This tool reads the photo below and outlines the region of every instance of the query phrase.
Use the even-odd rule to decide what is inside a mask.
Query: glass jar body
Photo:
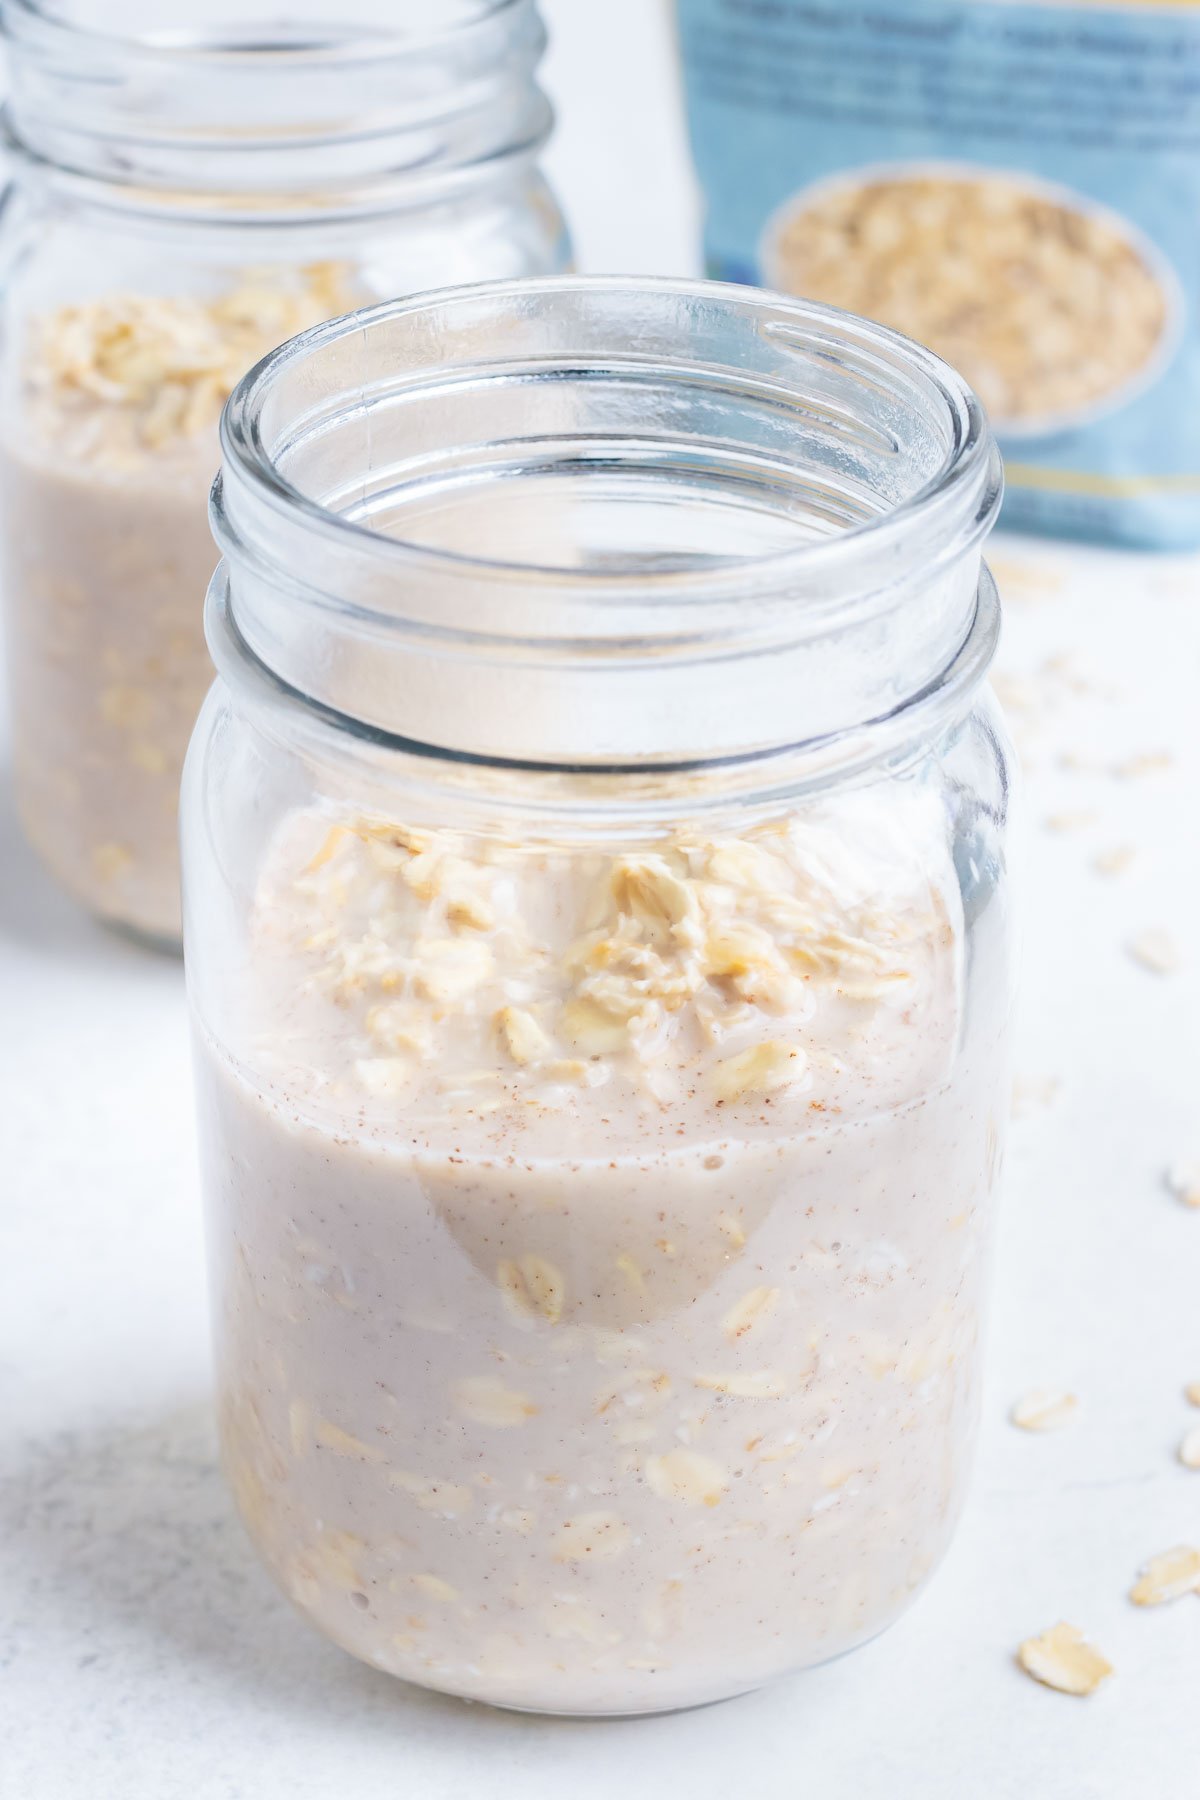
[[[294,1603],[326,1635],[371,1664],[415,1682],[504,1706],[577,1714],[632,1713],[708,1702],[841,1653],[883,1629],[921,1588],[946,1547],[962,1502],[976,1428],[990,1215],[1006,1114],[1010,928],[1005,859],[1009,772],[1003,732],[988,699],[902,763],[785,800],[715,799],[699,777],[568,778],[571,823],[547,821],[535,777],[475,772],[465,784],[418,758],[282,728],[219,684],[207,702],[184,782],[187,919],[224,1456],[241,1512],[263,1560]]]
[[[342,220],[305,207],[265,223],[252,218],[189,218],[187,205],[106,206],[61,190],[42,173],[19,175],[0,227],[7,275],[2,302],[0,578],[4,588],[17,800],[27,835],[56,879],[97,916],[146,938],[173,945],[179,939],[178,786],[186,744],[213,671],[204,646],[200,598],[215,560],[206,502],[218,460],[216,428],[221,405],[238,375],[282,339],[323,318],[434,282],[549,273],[565,266],[569,253],[562,217],[541,176],[527,160],[509,172],[436,200]]]

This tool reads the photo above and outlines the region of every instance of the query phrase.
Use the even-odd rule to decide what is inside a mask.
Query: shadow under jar
[[[707,1702],[850,1649],[892,1621],[937,1565],[961,1507],[975,1432],[989,1215],[1004,1129],[1010,995],[1005,734],[983,683],[998,628],[997,599],[979,554],[1001,494],[998,462],[976,401],[947,366],[886,330],[811,304],[710,284],[566,279],[485,286],[392,305],[303,334],[242,382],[227,408],[213,518],[225,558],[210,588],[207,627],[220,678],[205,706],[184,774],[185,905],[224,1453],[243,1518],[268,1568],[308,1619],[358,1657],[408,1680],[506,1706],[567,1713],[632,1713]]]
[[[0,413],[1,577],[6,598],[17,798],[26,833],[57,880],[100,917],[154,941],[179,942],[177,800],[184,751],[211,676],[198,600],[214,564],[205,503],[218,459],[216,420],[234,382],[268,350],[305,327],[373,301],[449,282],[549,273],[567,264],[565,226],[536,165],[551,115],[534,77],[544,38],[532,0],[297,0],[283,10],[229,0],[173,6],[168,30],[160,0],[1,0],[0,11],[12,75],[3,133],[13,172],[0,230],[4,282]]]

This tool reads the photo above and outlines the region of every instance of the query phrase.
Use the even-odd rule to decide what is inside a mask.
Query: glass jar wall
[[[632,1713],[709,1701],[852,1648],[894,1619],[941,1558],[963,1499],[976,1423],[989,1218],[1004,1129],[1009,998],[1006,738],[983,683],[999,620],[980,545],[999,503],[999,468],[976,402],[944,364],[884,330],[811,305],[705,284],[569,281],[504,284],[423,298],[315,329],[268,359],[230,401],[214,518],[225,558],[208,597],[217,669],[184,775],[185,899],[224,1453],[242,1515],[265,1563],[303,1614],[351,1652],[403,1678],[497,1704],[570,1713]]]
[[[183,9],[169,30],[149,0],[6,0],[2,12],[12,75],[4,128],[15,172],[3,215],[2,577],[6,601],[18,804],[27,834],[59,881],[101,917],[158,941],[179,939],[177,791],[184,750],[211,674],[198,601],[215,560],[206,517],[220,408],[237,378],[273,346],[305,326],[375,300],[449,282],[554,271],[568,258],[564,225],[536,165],[551,117],[534,78],[544,38],[532,0],[301,0],[279,18],[231,3]]]

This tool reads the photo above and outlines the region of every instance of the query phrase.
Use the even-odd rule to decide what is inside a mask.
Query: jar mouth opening
[[[419,23],[423,11],[428,22],[428,5],[405,9],[413,28],[396,28],[397,3],[377,7],[378,26],[339,19],[333,2],[301,8],[292,5],[288,19],[275,15],[247,19],[245,7],[231,7],[227,20],[200,19],[164,30],[158,5],[132,8],[145,16],[145,27],[114,31],[108,22],[112,8],[96,3],[97,23],[74,16],[56,0],[1,0],[0,14],[7,37],[32,50],[69,51],[72,56],[93,54],[185,64],[231,64],[262,68],[314,59],[354,62],[403,50],[423,51],[460,40],[521,4],[523,0],[452,0],[435,27]],[[296,14],[308,11],[313,15],[308,23]]]
[[[213,218],[296,216],[307,207],[316,216],[349,216],[438,203],[507,177],[535,153],[548,134],[553,114],[534,77],[546,38],[533,0],[293,0],[282,22],[265,11],[265,0],[221,0],[193,24],[186,16],[167,31],[160,23],[161,0],[0,0],[0,25],[10,50],[11,80],[3,117],[8,146],[43,177],[87,203],[136,211],[190,208]]]
[[[905,710],[958,659],[978,609],[980,547],[1001,499],[1000,463],[978,400],[934,355],[881,327],[813,303],[734,285],[631,277],[560,277],[441,290],[350,314],[298,336],[263,360],[236,388],[222,417],[222,472],[213,492],[212,525],[228,566],[230,620],[258,661],[315,706],[390,736],[492,761],[563,766],[706,763],[817,742]]]
[[[964,380],[935,354],[890,329],[815,302],[731,284],[673,278],[566,276],[438,290],[385,303],[318,325],[273,350],[243,378],[231,396],[222,419],[223,489],[243,483],[266,505],[300,520],[332,548],[340,542],[400,572],[418,567],[529,589],[570,587],[577,596],[638,593],[674,605],[728,597],[732,586],[749,579],[787,593],[844,572],[851,586],[858,560],[907,559],[903,545],[933,564],[943,539],[982,536],[992,524],[1000,496],[1000,466],[982,405]],[[664,377],[685,389],[737,392],[763,405],[822,405],[802,390],[805,370],[840,357],[892,384],[892,398],[920,413],[943,440],[940,457],[906,491],[871,509],[790,536],[801,541],[753,542],[789,533],[746,532],[746,548],[700,557],[655,546],[645,556],[583,561],[530,551],[527,535],[519,555],[440,541],[423,513],[420,534],[407,536],[405,506],[394,507],[387,530],[369,521],[387,509],[346,506],[347,495],[321,497],[293,473],[303,435],[333,431],[340,404],[343,417],[374,405],[393,409],[427,377],[435,384],[455,311],[482,308],[497,319],[510,307],[525,318],[542,302],[602,311],[645,301],[684,306],[689,300],[722,310],[770,345],[781,367],[794,354],[796,376],[769,394],[769,379],[731,363],[724,369],[679,344]],[[522,353],[508,360],[502,331],[491,355],[480,345],[460,372],[462,387],[480,395],[489,383],[593,379],[611,373],[637,379],[660,354],[637,345],[596,358],[586,350],[550,352],[536,369]],[[285,419],[290,402],[280,390],[317,387],[347,345],[389,336],[422,345],[427,360],[421,366],[397,367],[390,382],[385,358],[366,352],[374,394],[365,380],[315,406],[303,421]],[[443,470],[440,489],[425,457],[414,460],[410,485],[427,484],[450,508],[478,473],[508,499],[529,476],[532,459],[498,460],[489,468]],[[743,496],[753,505],[752,483],[773,473],[771,457],[742,470]],[[606,456],[602,444],[591,461],[597,473]]]

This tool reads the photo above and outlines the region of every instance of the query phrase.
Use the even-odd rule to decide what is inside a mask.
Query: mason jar
[[[318,326],[276,352],[237,387],[225,414],[207,631],[219,675],[193,739],[184,780],[185,943],[193,1015],[224,1459],[243,1518],[266,1566],[308,1620],[359,1658],[408,1680],[499,1705],[564,1713],[632,1713],[706,1702],[851,1649],[894,1619],[939,1563],[962,1504],[976,1427],[989,1220],[1005,1125],[1010,1004],[1007,739],[984,680],[998,632],[998,602],[980,552],[1000,499],[1000,467],[978,403],[950,368],[887,330],[812,304],[710,283],[562,278],[441,292]]]
[[[184,4],[168,30],[151,0],[2,0],[12,87],[2,129],[12,171],[1,232],[3,358],[0,364],[0,492],[17,801],[27,835],[59,882],[100,917],[152,940],[179,943],[177,800],[183,754],[211,675],[198,600],[214,565],[205,503],[218,458],[216,420],[235,380],[273,346],[304,327],[371,301],[455,281],[546,273],[564,267],[569,253],[562,219],[536,164],[551,115],[534,77],[544,38],[533,0],[292,1],[286,22],[260,4]]]

